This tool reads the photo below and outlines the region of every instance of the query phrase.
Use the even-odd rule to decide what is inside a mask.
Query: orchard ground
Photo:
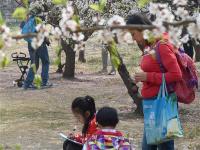
[[[77,133],[81,131],[81,127],[72,114],[70,106],[73,99],[78,96],[92,95],[95,99],[97,108],[99,108],[106,105],[114,107],[118,110],[120,118],[120,122],[117,128],[133,139],[136,149],[140,149],[142,135],[143,133],[143,119],[135,114],[134,113],[135,107],[132,100],[128,94],[126,89],[119,75],[113,76],[104,75],[97,73],[101,68],[101,48],[99,43],[95,38],[91,38],[86,44],[86,57],[87,63],[82,64],[76,61],[76,78],[72,80],[63,79],[61,74],[54,73],[56,70],[56,66],[53,62],[55,61],[55,51],[56,43],[52,43],[51,47],[49,47],[49,51],[51,60],[50,75],[50,81],[54,84],[53,88],[37,90],[25,90],[13,86],[13,80],[17,79],[20,75],[19,69],[15,63],[11,61],[10,65],[4,69],[0,71],[0,145],[6,149],[10,149],[19,148],[23,150],[61,150],[63,141],[58,135],[61,131],[66,134],[71,132],[75,125],[78,125]],[[189,149],[194,150],[200,150],[200,93],[198,90],[196,100],[190,105],[180,105],[180,117],[185,133],[185,137],[175,141],[177,150],[185,150]],[[138,69],[140,53],[135,45],[119,45],[120,52],[132,76]],[[19,43],[9,48],[4,49],[8,56],[13,52],[27,52],[27,46],[24,41],[20,41]],[[198,68],[200,72],[200,64],[197,62]]]

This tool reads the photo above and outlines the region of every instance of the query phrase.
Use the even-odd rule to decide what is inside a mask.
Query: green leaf
[[[0,25],[3,25],[4,23],[4,21],[1,11],[0,12]]]
[[[24,7],[28,8],[28,0],[22,0],[22,3],[26,6]]]
[[[42,23],[42,19],[38,17],[35,17],[35,20],[37,25]]]
[[[36,74],[37,70],[36,69],[36,65],[35,64],[31,64],[31,68],[32,68],[34,73]]]
[[[100,0],[100,4],[98,5],[100,5],[100,9],[103,11],[106,6],[107,0]]]
[[[67,0],[52,0],[52,3],[56,5],[65,5],[67,2]]]
[[[150,3],[151,0],[138,0],[137,3],[139,8],[143,8],[144,7],[149,3]]]
[[[78,15],[74,15],[73,17],[72,15],[72,20],[73,20],[78,24],[80,24],[80,19]]]
[[[148,40],[147,38],[148,43],[152,44],[156,42],[156,39],[154,35],[150,30],[148,33]]]
[[[118,70],[119,67],[121,63],[121,60],[118,52],[117,49],[116,43],[113,41],[111,42],[113,43],[109,43],[109,49],[108,49],[110,53],[111,59],[111,61],[115,68]]]
[[[36,74],[35,73],[34,80],[34,85],[39,89],[41,87],[42,79],[40,75]]]
[[[0,38],[0,48],[1,50],[4,46],[4,40],[3,42],[2,38]]]
[[[4,68],[8,65],[10,61],[9,60],[7,56],[4,56],[1,62],[1,67]]]
[[[91,4],[89,7],[94,10],[102,13],[103,11],[100,6],[99,4]]]
[[[19,7],[17,8],[16,8],[12,15],[13,18],[20,20],[25,20],[27,15],[27,9],[23,7]]]

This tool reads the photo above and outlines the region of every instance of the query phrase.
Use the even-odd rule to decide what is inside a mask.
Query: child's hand
[[[73,139],[75,138],[75,135],[72,133],[71,132],[68,136],[68,138]]]

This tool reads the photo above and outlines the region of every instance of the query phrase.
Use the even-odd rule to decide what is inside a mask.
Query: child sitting
[[[96,119],[98,126],[100,129],[89,139],[88,139],[84,145],[83,150],[125,150],[133,150],[128,140],[123,137],[122,133],[116,130],[115,129],[115,128],[119,121],[118,119],[118,115],[116,109],[108,107],[103,107],[97,112]]]
[[[72,103],[71,108],[74,115],[78,120],[79,122],[83,124],[82,132],[81,136],[80,134],[72,135],[71,133],[70,138],[80,143],[84,144],[87,139],[91,137],[91,135],[95,133],[97,130],[96,119],[96,115],[95,117],[96,110],[95,103],[93,98],[89,96],[84,96],[86,97],[77,97]],[[63,145],[63,148],[64,150],[69,149],[69,142],[70,141],[66,140]],[[75,149],[74,147],[73,149]]]

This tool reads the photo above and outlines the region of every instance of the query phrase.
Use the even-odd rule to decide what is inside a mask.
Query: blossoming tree
[[[195,6],[195,13],[190,14],[187,10],[187,0],[173,0],[173,7],[165,3],[154,3],[147,0],[139,0],[138,3],[140,7],[146,5],[145,8],[149,14],[154,16],[153,25],[149,26],[139,25],[126,25],[124,18],[128,15],[130,10],[139,10],[135,2],[131,0],[117,0],[113,1],[101,0],[95,3],[90,0],[75,0],[71,1],[63,0],[38,0],[31,5],[36,6],[30,12],[40,13],[46,16],[46,23],[42,23],[38,18],[39,23],[36,28],[38,33],[23,35],[19,35],[12,37],[10,34],[9,29],[4,22],[0,15],[0,48],[3,47],[3,43],[8,45],[13,43],[16,39],[20,39],[28,36],[33,38],[32,43],[33,48],[37,49],[42,43],[45,38],[51,36],[56,40],[61,39],[62,47],[66,54],[66,60],[65,71],[63,75],[65,77],[74,77],[75,59],[75,51],[80,48],[84,40],[86,40],[94,31],[98,31],[98,35],[104,42],[108,43],[111,56],[111,60],[124,82],[127,88],[129,93],[138,106],[140,106],[141,98],[138,92],[138,88],[130,76],[117,50],[115,39],[120,43],[123,42],[132,42],[130,34],[125,29],[139,29],[144,31],[144,38],[150,42],[157,36],[164,32],[168,32],[170,41],[177,47],[180,47],[182,43],[187,42],[190,36],[196,41],[200,40],[200,21],[199,6]],[[17,19],[25,19],[28,11],[28,0],[22,0],[27,8],[17,8],[13,15]],[[4,66],[6,64],[7,60],[2,51],[1,57]],[[187,34],[182,36],[183,27],[187,29]],[[46,24],[51,24],[52,25],[51,29],[47,28]]]

